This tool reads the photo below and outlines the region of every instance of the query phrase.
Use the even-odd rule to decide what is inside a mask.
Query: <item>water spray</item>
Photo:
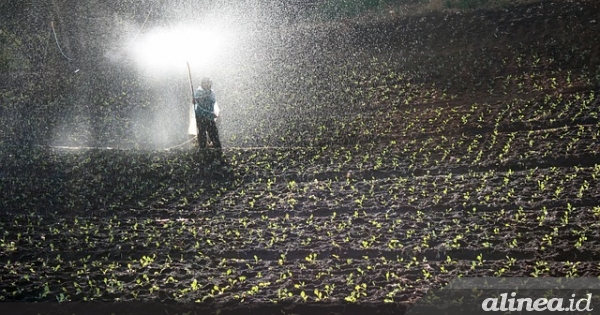
[[[190,90],[192,94],[192,103],[184,106],[189,106],[188,115],[188,128],[181,131],[186,133],[189,138],[198,135],[194,106],[194,88],[191,68],[192,64],[206,74],[216,72],[219,64],[227,63],[228,53],[234,51],[238,36],[235,28],[228,25],[227,20],[219,21],[212,19],[207,19],[199,23],[179,23],[174,25],[157,27],[147,30],[144,34],[129,42],[132,55],[138,66],[143,76],[153,83],[169,84],[169,80],[173,84],[181,84],[174,81],[180,78],[186,65]]]

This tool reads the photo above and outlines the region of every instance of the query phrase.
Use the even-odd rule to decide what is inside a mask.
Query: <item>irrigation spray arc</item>
[[[279,38],[271,28],[277,31],[266,7],[251,14],[237,4],[225,5],[190,14],[185,6],[170,6],[163,8],[163,16],[170,19],[158,19],[149,24],[149,11],[140,28],[133,23],[125,25],[128,31],[118,36],[107,57],[115,66],[126,65],[141,87],[140,91],[149,97],[143,99],[145,103],[126,115],[129,123],[125,133],[128,138],[115,141],[105,147],[97,145],[98,149],[140,147],[157,150],[185,145],[181,142],[197,135],[193,101],[190,105],[188,93],[194,93],[192,75],[213,78],[223,89],[217,91],[226,106],[222,120],[223,128],[218,128],[223,137],[231,142],[224,144],[231,148],[241,145],[248,147],[238,141],[238,135],[260,135],[257,117],[267,116],[270,112],[266,109],[253,107],[261,100],[253,90],[254,86],[267,86],[276,80],[270,71],[272,57],[272,46]],[[68,145],[90,148],[87,143],[55,141],[56,147]],[[264,143],[251,143],[257,147]],[[190,92],[184,81],[188,81]],[[184,77],[187,70],[188,80]]]
[[[158,26],[149,30],[137,38],[129,47],[129,56],[135,61],[140,78],[151,84],[157,84],[155,90],[159,98],[163,96],[160,91],[165,85],[176,86],[183,86],[181,81],[183,72],[187,71],[188,89],[174,89],[180,92],[189,89],[187,93],[174,95],[172,101],[160,106],[166,108],[175,103],[180,105],[169,108],[169,113],[177,112],[176,116],[184,119],[170,122],[182,126],[176,131],[180,140],[183,132],[188,138],[197,136],[197,129],[193,104],[193,99],[195,90],[192,76],[192,72],[222,80],[234,73],[223,69],[222,65],[231,63],[233,59],[239,58],[236,54],[239,50],[235,49],[240,43],[237,28],[226,19],[204,19],[200,22],[189,21],[167,26]],[[192,94],[191,103],[189,99],[188,93]],[[163,124],[162,120],[156,123]],[[157,120],[164,119],[159,116]]]

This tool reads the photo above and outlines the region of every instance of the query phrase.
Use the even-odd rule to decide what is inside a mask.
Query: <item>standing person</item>
[[[213,144],[213,148],[221,149],[221,144],[219,139],[218,130],[216,125],[216,121],[220,111],[213,91],[212,90],[212,82],[209,77],[204,77],[201,82],[200,86],[194,94],[195,105],[194,105],[196,120],[198,131],[198,144],[200,149],[203,149],[207,147],[207,139],[206,135],[208,132],[208,135]]]

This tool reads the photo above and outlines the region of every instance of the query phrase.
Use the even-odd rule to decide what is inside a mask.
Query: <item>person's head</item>
[[[209,77],[204,77],[201,81],[201,88],[205,90],[210,90],[212,87],[212,82]]]

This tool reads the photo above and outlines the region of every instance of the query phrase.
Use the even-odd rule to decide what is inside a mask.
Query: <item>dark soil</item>
[[[600,154],[598,112],[600,108],[600,5],[594,1],[547,1],[503,9],[456,14],[434,14],[374,22],[348,22],[330,26],[329,32],[308,40],[311,30],[292,32],[290,40],[298,44],[284,53],[297,54],[272,72],[294,70],[288,74],[291,81],[306,76],[316,78],[302,83],[315,89],[314,99],[296,100],[334,114],[321,117],[297,115],[272,120],[262,139],[247,140],[246,148],[224,148],[222,163],[189,147],[165,151],[87,149],[73,150],[40,146],[4,149],[0,157],[0,228],[0,299],[6,302],[63,301],[102,301],[99,307],[139,310],[142,301],[147,314],[196,310],[235,314],[258,312],[262,314],[299,313],[348,314],[372,312],[401,314],[430,289],[443,286],[457,276],[599,276]],[[324,47],[309,67],[310,59],[299,55],[309,44]],[[72,304],[73,312],[86,312],[87,303]],[[282,115],[300,110],[282,105]],[[0,309],[26,305],[2,303]],[[278,147],[249,148],[253,145]]]

